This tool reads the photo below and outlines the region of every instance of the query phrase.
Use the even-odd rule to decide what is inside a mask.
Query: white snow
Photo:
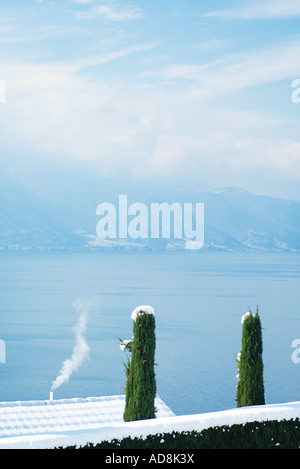
[[[243,324],[246,318],[252,315],[252,314],[251,312],[247,312],[242,316],[241,321],[242,325]]]
[[[153,307],[148,305],[142,305],[135,308],[131,315],[131,318],[135,321],[138,316],[144,314],[151,314],[155,315],[155,312]]]
[[[64,439],[63,434],[81,431],[95,428],[100,429],[118,426],[123,423],[123,415],[125,404],[125,395],[117,396],[80,398],[55,400],[35,401],[0,402],[0,448],[12,445],[17,448],[22,441],[22,447],[32,447],[32,441],[41,441],[42,447],[52,447],[52,440],[55,440],[54,446],[61,443],[57,443],[57,435]],[[174,416],[173,412],[169,409],[163,401],[157,396],[155,401],[155,405],[157,409],[157,417],[162,418]]]
[[[70,446],[74,445],[78,447],[91,443],[95,444],[105,440],[120,439],[127,437],[146,437],[151,434],[163,433],[175,431],[200,431],[206,428],[225,425],[240,424],[253,421],[279,420],[300,418],[300,402],[295,402],[258,406],[236,408],[229,410],[192,415],[176,416],[158,396],[155,403],[158,409],[157,418],[149,420],[130,422],[123,422],[123,412],[125,401],[125,396],[113,396],[111,397],[46,401],[37,401],[6,403],[0,403],[0,449],[40,449]]]
[[[120,349],[123,351],[127,350],[126,349],[126,345],[127,347],[131,342],[132,344],[132,340],[128,339],[130,340],[123,340],[120,345]]]

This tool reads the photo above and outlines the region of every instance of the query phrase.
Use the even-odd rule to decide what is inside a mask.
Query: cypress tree
[[[155,361],[155,349],[156,345],[155,332],[155,316],[146,312],[141,311],[135,318],[133,328],[133,340],[131,346],[131,358],[126,365],[126,387],[125,391],[126,397],[124,416],[124,421],[129,421],[155,418],[155,407],[156,381],[154,369]]]
[[[237,360],[238,362],[238,372],[237,401],[237,407],[256,405],[265,405],[263,374],[263,363],[262,354],[263,350],[261,321],[257,309],[255,316],[250,312],[243,316],[242,341],[240,356]]]

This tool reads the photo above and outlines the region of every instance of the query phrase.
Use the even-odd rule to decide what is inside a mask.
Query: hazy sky
[[[0,79],[6,83],[6,103],[0,104],[0,154],[2,170],[27,181],[52,181],[55,173],[84,173],[103,178],[140,180],[152,185],[164,182],[200,190],[230,186],[238,186],[257,193],[300,199],[300,105],[292,102],[292,82],[300,77],[300,0],[209,0],[134,0],[130,1],[100,0],[11,0],[0,4]]]

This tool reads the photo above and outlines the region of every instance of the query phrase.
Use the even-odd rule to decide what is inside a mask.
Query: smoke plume
[[[51,389],[53,391],[58,388],[64,383],[68,382],[73,372],[75,372],[89,357],[89,348],[85,340],[85,335],[87,323],[88,313],[88,305],[84,305],[80,300],[76,300],[73,305],[79,315],[77,324],[72,329],[75,333],[75,343],[71,357],[65,360],[63,363],[59,374],[53,383]]]

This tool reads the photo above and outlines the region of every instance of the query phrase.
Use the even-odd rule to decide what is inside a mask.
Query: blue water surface
[[[258,304],[263,328],[265,393],[267,403],[286,402],[300,399],[300,365],[292,361],[292,341],[300,337],[300,253],[240,253],[195,251],[191,252],[137,253],[115,252],[4,252],[0,252],[0,336],[6,343],[6,364],[0,364],[0,401],[48,399],[51,385],[59,372],[62,362],[71,355],[74,344],[74,332],[71,328],[77,323],[77,314],[73,304],[76,298],[90,304],[86,340],[90,348],[89,360],[64,384],[55,391],[55,398],[99,396],[122,394],[125,383],[124,363],[126,357],[119,347],[119,338],[130,339],[132,335],[131,311],[140,304],[151,304],[156,310],[156,372],[158,393],[177,415],[215,411],[236,407],[235,397],[237,384],[235,355],[241,350],[241,317],[250,307],[254,313]]]

